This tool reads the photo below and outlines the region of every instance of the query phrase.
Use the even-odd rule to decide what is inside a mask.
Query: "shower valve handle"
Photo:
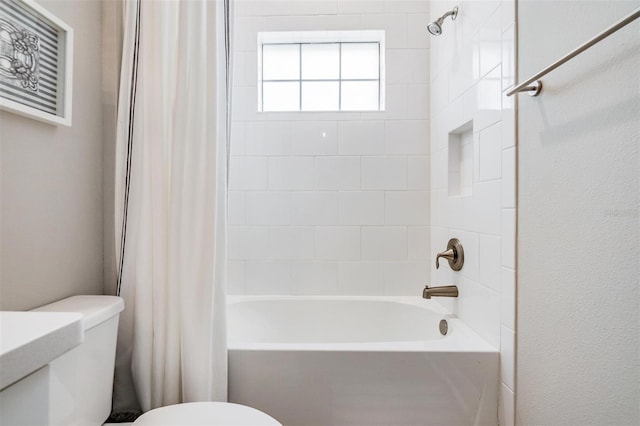
[[[436,259],[436,269],[439,269],[439,262],[440,258],[445,258],[448,262],[452,270],[457,271],[461,270],[463,266],[464,262],[464,253],[462,245],[458,239],[454,238],[449,240],[446,250],[437,254]]]

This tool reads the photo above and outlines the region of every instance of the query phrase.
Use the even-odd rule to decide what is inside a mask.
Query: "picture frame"
[[[1,0],[0,5],[0,109],[55,125],[71,126],[72,122],[73,43],[73,29],[33,0]]]

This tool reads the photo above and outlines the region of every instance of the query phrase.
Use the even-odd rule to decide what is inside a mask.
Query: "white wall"
[[[518,299],[517,424],[636,425],[640,423],[640,214],[640,22],[636,21],[543,78],[545,89],[538,98],[519,96]],[[522,79],[538,71],[639,6],[640,0],[627,1],[553,2],[521,1],[518,9],[519,73]]]
[[[428,278],[430,201],[429,193],[428,48],[429,39],[425,30],[428,19],[428,1],[338,0],[238,0],[236,4],[234,96],[229,209],[229,292],[239,294],[316,294],[419,295]],[[257,113],[257,75],[256,32],[261,31],[359,30],[386,30],[386,112],[302,113]]]
[[[17,310],[28,309],[76,294],[101,294],[103,282],[102,140],[101,79],[101,4],[100,0],[72,1],[39,0],[40,4],[74,28],[75,43],[73,106],[73,124],[71,128],[53,126],[5,112],[0,112],[0,219],[1,274],[0,279],[0,308],[4,310]]]
[[[458,299],[440,300],[501,352],[500,425],[513,424],[514,383],[515,277],[515,139],[513,102],[502,93],[514,82],[514,56],[515,0],[496,1],[434,1],[431,7],[432,21],[458,4],[460,13],[454,22],[448,18],[443,27],[443,35],[431,38],[431,190],[431,284],[436,285],[457,284],[460,292]],[[471,176],[470,194],[459,196],[449,192],[450,173],[458,168],[460,161],[449,162],[449,134],[468,127],[472,122],[470,160],[466,163]],[[465,264],[461,272],[453,272],[445,261],[437,271],[434,262],[436,253],[445,249],[448,239],[457,237],[464,246]]]

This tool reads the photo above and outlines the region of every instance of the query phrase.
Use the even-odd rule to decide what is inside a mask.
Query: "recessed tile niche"
[[[448,196],[470,196],[472,192],[473,172],[473,122],[469,121],[448,134]]]

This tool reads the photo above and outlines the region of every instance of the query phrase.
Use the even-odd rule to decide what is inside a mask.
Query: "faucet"
[[[456,285],[452,285],[435,287],[430,287],[426,285],[423,291],[422,297],[426,299],[430,299],[435,296],[438,297],[458,297],[458,289]]]

